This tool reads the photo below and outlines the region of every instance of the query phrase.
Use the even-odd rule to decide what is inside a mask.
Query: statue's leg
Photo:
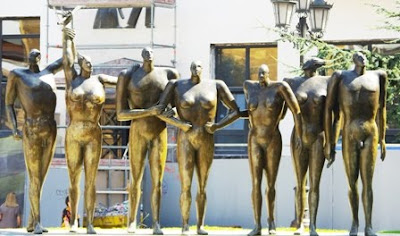
[[[96,234],[93,225],[94,211],[96,199],[96,187],[95,189],[97,172],[102,148],[101,146],[102,142],[102,135],[100,127],[95,127],[91,132],[92,140],[84,146],[84,158],[85,180],[85,189],[84,193],[85,201],[85,208],[87,216],[87,234]]]
[[[324,167],[325,159],[323,151],[324,139],[324,133],[321,133],[318,138],[313,144],[310,152],[309,167],[309,181],[310,189],[308,199],[309,204],[310,220],[310,228],[309,226],[311,236],[317,236],[316,227],[316,223],[317,213],[319,202],[319,190],[321,175]]]
[[[131,168],[130,174],[131,178],[130,182],[129,201],[130,205],[129,214],[129,223],[128,232],[133,234],[136,230],[137,224],[137,213],[140,201],[141,191],[141,184],[143,176],[145,164],[145,160],[147,151],[147,141],[137,132],[135,127],[131,127],[130,137],[129,142],[129,148],[130,170]]]
[[[291,150],[293,163],[296,176],[296,180],[297,182],[295,195],[296,217],[296,225],[297,229],[294,234],[297,235],[301,235],[304,230],[303,222],[306,197],[306,188],[305,190],[306,182],[306,174],[308,169],[309,161],[309,152],[308,148],[304,147],[304,145],[302,149],[296,149],[295,144],[295,138],[294,134],[295,130],[293,130],[291,137],[291,146],[290,144]]]
[[[32,228],[35,234],[39,234],[43,233],[42,229],[40,225],[40,193],[42,184],[41,181],[41,160],[43,153],[43,149],[42,144],[43,139],[39,137],[32,131],[33,127],[25,125],[23,135],[23,145],[25,160],[26,167],[28,174],[30,183],[29,186],[29,197],[31,212],[31,227],[29,224],[27,230],[32,232]]]
[[[41,188],[40,192],[42,192],[43,186],[50,166],[52,158],[53,158],[55,150],[55,144],[57,132],[56,124],[55,121],[48,125],[49,130],[48,134],[47,134],[42,143],[43,149],[43,153],[41,165],[41,173],[40,171],[41,177]],[[40,224],[41,227],[43,232],[47,232],[49,231]]]
[[[265,155],[261,147],[257,143],[250,130],[248,141],[248,148],[249,162],[251,174],[252,184],[252,200],[254,219],[255,224],[254,229],[247,235],[251,236],[256,235],[261,235],[261,215],[262,199],[261,188],[263,168],[262,164],[264,161]]]
[[[364,230],[366,236],[376,236],[372,229],[372,216],[373,196],[372,183],[377,152],[378,140],[377,131],[365,140],[364,144],[364,148],[361,149],[360,158],[360,171],[362,183],[363,183],[362,198],[365,215],[365,232]]]
[[[349,189],[348,193],[349,201],[351,207],[353,222],[352,220],[352,225],[350,231],[350,236],[356,236],[358,233],[359,222],[358,215],[359,200],[358,193],[358,188],[359,166],[359,150],[360,146],[359,142],[351,137],[351,135],[346,132],[344,128],[342,137],[343,159],[348,182]]]
[[[206,189],[209,172],[211,166],[213,161],[214,153],[214,140],[213,135],[208,133],[204,132],[201,138],[201,144],[199,149],[195,158],[196,173],[198,181],[198,188],[196,200],[197,212],[197,235],[207,235],[209,234],[204,230],[204,224],[206,209],[207,200]]]
[[[266,197],[268,209],[268,213],[269,217],[268,219],[269,227],[269,234],[276,234],[275,218],[274,214],[275,210],[275,197],[276,195],[275,186],[279,165],[281,157],[282,145],[281,133],[278,131],[274,134],[272,134],[272,138],[265,151],[265,164],[264,168],[266,171],[267,182]]]
[[[153,219],[153,234],[158,235],[162,235],[163,233],[160,226],[160,212],[162,189],[162,183],[165,165],[166,160],[167,156],[167,129],[165,128],[158,137],[153,140],[150,147],[149,158],[149,162],[152,182],[151,203]]]
[[[178,135],[177,144],[177,158],[179,170],[181,185],[180,205],[182,218],[182,234],[189,235],[189,221],[191,201],[192,200],[191,195],[191,187],[193,175],[194,167],[194,150],[188,139],[187,135],[183,131],[179,131]]]
[[[71,227],[70,232],[76,232],[78,227],[78,209],[80,186],[80,181],[82,169],[83,161],[82,151],[80,143],[74,139],[73,135],[70,131],[70,128],[67,128],[65,145],[66,151],[66,160],[68,169],[70,186],[69,189],[69,197],[71,208],[71,221],[70,223]]]

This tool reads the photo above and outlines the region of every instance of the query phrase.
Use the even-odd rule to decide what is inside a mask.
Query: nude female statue
[[[191,201],[191,188],[193,173],[195,169],[198,181],[198,191],[196,200],[197,212],[197,234],[204,235],[209,234],[203,229],[206,206],[206,188],[209,171],[213,160],[214,150],[214,140],[213,133],[217,130],[222,128],[232,122],[239,117],[239,109],[232,95],[227,86],[223,81],[206,79],[202,78],[202,66],[200,62],[196,61],[191,63],[191,78],[187,79],[171,80],[164,91],[160,100],[160,103],[164,108],[168,103],[175,104],[180,119],[180,123],[172,119],[164,119],[170,123],[176,125],[180,128],[177,139],[177,155],[181,184],[181,189],[180,204],[183,224],[182,231],[184,235],[189,235],[189,220]],[[223,118],[220,122],[214,123],[216,113],[218,98],[229,108],[229,114]]]
[[[66,104],[70,120],[66,132],[66,158],[70,181],[69,193],[71,205],[71,221],[72,223],[71,232],[76,232],[77,228],[77,209],[79,198],[79,185],[82,168],[84,164],[85,178],[84,205],[87,216],[87,233],[92,235],[96,233],[93,227],[93,219],[96,196],[95,186],[98,166],[102,148],[102,133],[99,121],[105,97],[104,84],[116,84],[118,78],[101,74],[99,75],[92,75],[92,65],[89,58],[81,55],[78,58],[78,63],[81,69],[79,75],[74,68],[75,52],[75,48],[73,40],[75,34],[72,29],[66,27],[73,15],[68,12],[66,18],[69,18],[64,25],[63,34],[63,65],[66,82]]]
[[[43,184],[55,150],[55,142],[57,130],[54,115],[56,104],[56,86],[53,75],[62,69],[62,58],[49,65],[43,70],[39,69],[41,54],[37,49],[33,49],[29,55],[29,69],[16,69],[10,72],[7,83],[5,102],[8,119],[12,124],[14,139],[18,140],[22,138],[17,128],[17,120],[14,107],[14,102],[18,98],[25,113],[25,123],[23,127],[23,147],[26,167],[30,183],[29,188],[30,213],[27,231],[39,234],[49,231],[40,224],[40,201]]]
[[[296,224],[298,228],[295,233],[299,235],[303,233],[304,229],[303,223],[306,194],[306,174],[309,169],[309,177],[310,191],[308,196],[310,217],[310,235],[318,235],[316,231],[316,219],[319,200],[319,190],[320,180],[325,160],[323,149],[325,142],[323,127],[323,117],[329,76],[318,76],[315,71],[326,63],[320,58],[312,58],[303,65],[304,76],[288,79],[284,79],[290,86],[294,92],[301,110],[302,128],[302,150],[296,149],[295,129],[293,129],[291,140],[291,149],[296,176],[297,183],[296,192]]]
[[[280,121],[284,115],[284,104],[286,103],[293,114],[295,123],[295,133],[294,138],[296,141],[295,149],[301,150],[301,143],[300,139],[302,132],[300,109],[295,96],[289,86],[286,82],[278,82],[269,80],[269,67],[264,64],[260,66],[258,76],[260,80],[256,81],[246,80],[243,85],[248,109],[248,115],[250,123],[248,141],[249,162],[251,171],[252,183],[252,199],[254,215],[255,227],[248,235],[261,235],[261,208],[262,204],[261,185],[263,172],[266,172],[267,182],[267,187],[266,194],[268,209],[269,234],[275,234],[276,232],[274,212],[275,208],[275,184],[281,156],[282,144],[282,138],[278,126]]]
[[[117,119],[120,121],[126,121],[131,120],[129,144],[129,156],[131,172],[130,195],[130,212],[128,232],[134,233],[136,230],[137,219],[136,219],[141,193],[141,184],[144,171],[146,155],[148,152],[152,184],[151,202],[153,221],[153,234],[163,234],[160,228],[159,216],[160,216],[161,189],[164,170],[167,154],[167,134],[166,123],[157,117],[161,110],[157,105],[155,110],[150,107],[158,102],[162,92],[167,84],[169,79],[177,79],[179,75],[175,69],[169,68],[155,68],[153,60],[153,51],[150,47],[142,49],[143,66],[135,65],[130,69],[121,73],[118,80],[116,96],[116,105]]]
[[[332,131],[332,113],[337,106],[341,112],[333,112],[335,118],[343,113],[342,147],[343,157],[349,188],[349,200],[352,212],[353,221],[351,226],[350,235],[357,235],[359,223],[358,214],[359,201],[358,190],[358,179],[360,175],[363,185],[362,198],[365,215],[365,236],[375,235],[372,228],[372,207],[373,199],[372,182],[378,143],[379,141],[381,148],[381,156],[382,162],[385,158],[386,154],[385,132],[386,134],[386,96],[387,76],[385,72],[380,70],[374,71],[366,71],[366,65],[367,61],[365,57],[362,53],[358,52],[353,55],[353,61],[356,67],[352,70],[338,71],[333,74],[329,83],[324,117],[325,121],[325,137],[327,141],[324,150],[325,156],[328,160],[333,161],[335,153],[335,142],[334,135]]]

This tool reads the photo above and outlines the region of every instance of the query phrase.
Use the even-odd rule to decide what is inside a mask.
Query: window
[[[243,82],[246,80],[257,80],[258,76],[258,69],[261,64],[268,64],[270,71],[270,78],[277,81],[277,44],[239,44],[237,45],[212,45],[215,52],[215,78],[223,80],[228,86],[234,96],[237,103],[241,110],[246,109],[246,103],[243,88]],[[216,149],[215,152],[215,158],[247,158],[247,146],[248,124],[248,120],[239,119],[215,134]],[[227,113],[227,109],[219,102],[217,112],[217,121],[221,120]]]

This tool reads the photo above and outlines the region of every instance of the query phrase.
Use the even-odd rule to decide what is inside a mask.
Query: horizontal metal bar
[[[103,129],[130,129],[130,126],[117,126],[108,125],[104,126],[99,126]],[[69,126],[63,125],[58,125],[57,128],[62,129],[64,129],[68,127]]]
[[[80,45],[76,45],[76,48],[80,50],[85,50],[110,49],[142,49],[146,47],[151,46],[150,42],[149,44],[89,44],[83,45],[85,44]],[[158,48],[175,48],[175,45],[157,44],[153,44],[152,49]],[[49,45],[50,48],[62,48],[62,45]]]
[[[128,165],[124,166],[100,166],[99,165],[98,170],[119,170],[128,171],[130,170],[130,166]]]
[[[128,148],[128,146],[124,146],[110,145],[103,145],[102,148],[105,149],[124,149]]]
[[[96,193],[99,194],[129,194],[129,192],[127,191],[123,191],[107,190],[97,190]]]
[[[40,34],[11,34],[7,35],[3,35],[2,38],[5,39],[15,39],[32,38],[40,38]]]

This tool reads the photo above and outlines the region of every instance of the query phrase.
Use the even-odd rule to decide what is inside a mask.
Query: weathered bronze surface
[[[15,100],[18,98],[25,113],[25,122],[22,135],[25,160],[26,167],[30,183],[29,188],[30,214],[26,231],[38,234],[48,231],[42,227],[40,220],[40,199],[42,189],[51,160],[54,154],[56,134],[56,123],[54,119],[54,115],[56,104],[56,86],[53,75],[57,72],[62,69],[62,60],[60,59],[46,67],[43,71],[39,69],[39,64],[41,57],[39,50],[33,49],[29,55],[29,69],[16,69],[10,72],[7,83],[5,103],[8,119],[12,124],[14,138],[17,140],[21,139],[21,135],[17,128],[17,120],[14,107]]]
[[[244,89],[248,110],[248,115],[250,123],[248,141],[249,162],[251,171],[252,183],[252,199],[254,215],[255,227],[248,235],[261,235],[261,208],[262,204],[261,185],[263,172],[266,172],[267,182],[266,196],[268,208],[268,213],[269,233],[272,234],[276,233],[274,210],[275,212],[275,184],[281,156],[282,144],[281,134],[278,127],[280,120],[284,117],[285,109],[285,102],[293,114],[295,123],[295,131],[294,138],[296,151],[301,151],[301,143],[300,138],[302,134],[302,126],[301,122],[300,109],[295,96],[289,86],[286,82],[277,82],[269,80],[269,67],[264,64],[260,66],[258,75],[259,81],[252,81],[248,80],[244,82]]]
[[[373,198],[372,182],[377,151],[378,142],[380,143],[381,149],[381,159],[384,160],[386,153],[385,135],[386,129],[386,98],[387,76],[385,72],[380,70],[374,71],[366,71],[366,65],[367,61],[365,57],[362,53],[358,52],[353,55],[353,59],[355,66],[354,70],[337,71],[333,74],[328,86],[328,91],[324,116],[325,122],[325,135],[327,142],[324,150],[325,156],[330,162],[334,161],[336,138],[332,128],[340,115],[343,114],[342,147],[343,157],[349,188],[349,200],[352,212],[353,221],[351,226],[350,235],[357,235],[359,226],[358,211],[359,204],[358,187],[358,179],[360,175],[363,184],[362,199],[365,215],[365,235],[370,236],[375,234],[372,229],[371,219]],[[332,123],[332,113],[334,118]]]
[[[287,79],[284,79],[290,86],[294,92],[301,110],[302,130],[303,131],[301,140],[302,144],[302,149],[296,149],[295,130],[293,128],[291,139],[291,150],[297,183],[296,190],[296,221],[297,229],[295,234],[300,235],[304,232],[303,222],[306,197],[306,175],[309,170],[309,184],[310,188],[308,197],[310,221],[310,235],[318,235],[316,231],[316,219],[319,200],[319,190],[320,180],[325,160],[323,149],[325,142],[323,122],[323,118],[325,106],[329,76],[319,76],[315,71],[326,63],[318,58],[314,58],[307,61],[303,66],[304,76]]]
[[[131,179],[129,192],[130,212],[128,232],[136,232],[137,212],[140,200],[141,190],[141,184],[144,171],[146,154],[149,156],[149,160],[152,183],[151,201],[153,221],[153,234],[164,234],[161,230],[159,220],[162,182],[167,153],[167,134],[166,123],[156,117],[161,113],[160,105],[150,108],[158,102],[163,91],[170,79],[177,79],[179,75],[175,69],[169,68],[154,68],[153,51],[150,47],[142,49],[143,66],[133,65],[129,70],[121,72],[118,78],[116,104],[117,119],[120,121],[126,121],[131,120],[129,143],[129,155],[131,172]]]
[[[191,188],[194,169],[196,170],[198,185],[198,191],[196,200],[197,212],[197,234],[204,235],[209,234],[203,229],[206,206],[206,186],[210,168],[213,160],[214,150],[214,140],[213,133],[217,130],[222,128],[232,122],[239,117],[239,110],[233,96],[224,82],[220,80],[216,80],[204,79],[202,75],[202,66],[200,62],[193,62],[191,65],[191,78],[187,79],[172,80],[168,84],[161,98],[160,103],[164,108],[168,103],[175,104],[180,120],[169,118],[162,116],[167,122],[179,127],[177,142],[177,155],[181,184],[181,189],[180,204],[183,224],[182,233],[186,235],[189,234],[189,216],[192,197],[191,196]],[[216,113],[218,98],[220,98],[224,105],[229,109],[229,113],[219,123],[214,123]]]
[[[63,39],[63,65],[66,82],[66,104],[70,121],[67,128],[65,144],[67,164],[70,182],[69,194],[71,205],[71,221],[72,223],[71,232],[76,232],[77,228],[77,209],[79,198],[79,185],[83,164],[85,173],[85,186],[84,195],[85,203],[84,205],[87,216],[87,233],[92,235],[96,233],[93,227],[93,218],[96,199],[96,192],[95,188],[97,172],[102,146],[102,134],[99,121],[105,97],[104,84],[116,84],[118,78],[102,74],[98,75],[92,75],[92,66],[90,58],[80,55],[78,57],[78,63],[80,67],[79,75],[74,68],[74,61],[76,57],[75,51],[75,47],[73,39],[75,35],[74,31],[66,26],[72,18],[72,13],[67,13],[64,18]]]

